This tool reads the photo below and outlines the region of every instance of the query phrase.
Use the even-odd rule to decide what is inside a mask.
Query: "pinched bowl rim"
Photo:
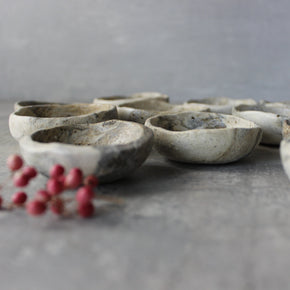
[[[22,108],[17,111],[10,114],[9,119],[9,127],[11,135],[18,141],[23,135],[26,135],[38,130],[67,124],[90,123],[94,123],[117,118],[118,116],[116,107],[109,104],[95,104],[73,103],[75,104],[59,105],[41,105]],[[47,110],[56,110],[57,114],[48,117],[46,112],[42,117],[40,112],[36,113],[34,112],[38,110],[39,112]],[[84,111],[79,113],[67,112],[68,107],[71,111],[74,108],[87,108],[88,111]]]
[[[156,92],[141,92],[139,93],[135,93],[131,95],[116,95],[103,97],[95,98],[93,102],[93,103],[97,104],[101,103],[106,104],[112,104],[117,106],[129,104],[140,101],[145,100],[157,100],[165,102],[169,102],[169,98],[168,95],[162,93]]]
[[[19,101],[15,103],[14,104],[14,111],[16,111],[22,108],[28,107],[30,106],[47,105],[64,105],[68,103],[56,102],[49,102],[33,100],[25,100],[23,101]]]
[[[209,111],[218,113],[231,114],[232,112],[232,108],[240,104],[245,104],[254,105],[258,103],[253,99],[247,98],[249,99],[237,99],[225,97],[208,97],[210,98],[196,99],[191,99],[184,103],[190,105],[197,104],[202,105],[209,110]]]
[[[183,112],[181,113],[153,116],[146,121],[145,125],[152,129],[154,136],[154,146],[160,154],[164,155],[169,159],[183,162],[196,163],[219,164],[232,162],[240,159],[250,154],[259,143],[262,136],[262,129],[254,123],[250,121],[230,115],[205,112]]]
[[[96,170],[103,173],[101,175],[97,174],[101,181],[112,181],[127,175],[127,171],[131,171],[140,166],[148,156],[151,150],[153,143],[153,134],[151,130],[143,125],[136,123],[118,120],[110,120],[108,121],[91,124],[80,124],[65,126],[61,126],[37,131],[29,135],[23,136],[19,141],[21,152],[28,163],[37,167],[43,174],[48,175],[50,167],[55,163],[60,163],[68,170],[74,167],[79,167],[83,170],[85,175],[96,174]],[[119,130],[118,127],[119,124],[128,128],[129,133],[134,128],[134,133],[129,141],[124,143],[118,144],[119,143],[96,145],[91,144],[84,145],[65,143],[54,140],[54,135],[51,136],[51,142],[42,142],[38,139],[43,135],[46,139],[50,131],[60,130],[60,135],[70,132],[70,137],[77,132],[71,132],[72,130],[90,130],[105,134],[107,130]],[[122,154],[129,154],[126,159],[127,161],[127,166],[121,166],[115,176],[111,176],[114,171],[114,167],[111,163],[117,158],[122,158]],[[135,165],[131,162],[129,156],[138,161]],[[45,155],[46,162],[37,160]],[[36,164],[31,164],[30,159],[35,160]],[[87,138],[85,135],[83,138]]]
[[[199,131],[207,134],[219,131],[238,129],[260,129],[260,127],[253,122],[239,117],[225,114],[214,113],[210,112],[199,112],[187,111],[183,112],[168,114],[162,114],[154,116],[148,119],[145,124],[146,126],[166,132],[169,132],[173,134],[185,134],[189,133],[190,134],[195,133]],[[169,118],[173,121],[177,119],[176,117],[182,116],[186,116],[189,115],[194,115],[193,118],[200,117],[207,117],[210,119],[219,118],[220,120],[229,121],[229,120],[234,122],[231,127],[224,126],[226,127],[212,128],[187,128],[189,129],[174,131],[176,130],[169,130],[163,127],[162,127],[155,123],[156,122],[160,121],[161,118],[165,120]],[[239,126],[235,126],[236,123]],[[243,124],[242,126],[238,124]]]

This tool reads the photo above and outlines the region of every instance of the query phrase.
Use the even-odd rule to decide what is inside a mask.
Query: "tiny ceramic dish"
[[[66,103],[62,103],[46,102],[30,100],[26,100],[28,101],[20,101],[15,103],[14,106],[14,111],[16,111],[24,107],[32,106],[43,105],[63,105]]]
[[[129,104],[121,105],[117,107],[119,119],[124,120],[131,121],[139,123],[144,124],[147,119],[154,116],[161,114],[167,114],[176,112],[191,111],[198,111],[207,110],[203,106],[195,105],[190,105],[186,104],[180,105],[172,104],[156,100],[143,100]]]
[[[236,161],[250,154],[259,143],[262,135],[262,130],[254,123],[234,116],[221,114],[202,112],[185,112],[167,115],[161,115],[150,118],[146,121],[145,125],[152,129],[154,136],[154,145],[158,152],[171,160],[191,163],[220,164],[232,162]]]
[[[166,94],[162,94],[157,92],[143,92],[139,93],[136,93],[132,95],[128,96],[117,95],[113,96],[103,97],[99,98],[95,98],[94,101],[95,104],[101,103],[102,104],[112,104],[116,106],[124,105],[134,103],[135,101],[150,100],[156,100],[165,102],[169,102],[169,98]]]
[[[117,120],[112,120],[93,124],[82,124],[66,126],[62,126],[44,130],[40,130],[29,135],[22,137],[19,142],[21,152],[26,162],[35,167],[42,173],[48,176],[50,167],[56,163],[64,165],[67,173],[72,168],[77,167],[81,169],[86,176],[92,174],[96,175],[101,182],[110,182],[127,176],[142,164],[148,156],[151,150],[153,142],[153,134],[150,129],[140,124]]]
[[[261,103],[253,106],[251,105],[240,105],[233,108],[232,114],[251,121],[255,123],[262,128],[263,132],[263,137],[261,142],[264,144],[275,145],[279,145],[282,139],[282,131],[283,123],[286,119],[290,118],[290,105],[279,103]]]
[[[9,120],[9,127],[11,135],[18,141],[22,136],[30,134],[40,129],[45,129],[63,125],[79,124],[86,123],[94,123],[117,118],[117,111],[115,106],[107,104],[85,104],[75,103],[77,104],[59,105],[42,105],[26,107],[20,109],[10,115]]]
[[[280,145],[280,154],[282,163],[284,170],[290,180],[290,119],[284,121],[283,130],[283,139]]]
[[[186,102],[186,104],[196,104],[203,105],[205,109],[206,109],[211,112],[218,113],[228,114],[232,114],[232,108],[235,106],[242,104],[255,105],[256,101],[252,99],[235,99],[224,97],[213,97],[211,98],[197,99],[193,99]]]

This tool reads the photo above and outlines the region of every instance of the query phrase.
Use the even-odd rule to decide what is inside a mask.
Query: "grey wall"
[[[175,102],[195,97],[219,96],[265,98],[269,100],[289,100],[290,78],[290,1],[286,0],[146,0],[45,0],[0,0],[0,99],[90,100],[96,96],[154,90],[168,93]]]

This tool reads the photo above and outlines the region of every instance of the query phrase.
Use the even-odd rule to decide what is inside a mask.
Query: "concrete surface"
[[[128,179],[102,186],[99,190],[106,195],[116,195],[124,199],[126,205],[120,208],[112,207],[91,220],[71,219],[60,220],[50,215],[39,218],[31,218],[21,211],[8,212],[0,211],[0,227],[1,231],[0,248],[1,289],[9,290],[94,289],[146,290],[151,289],[166,290],[171,289],[186,290],[190,289],[257,290],[289,289],[290,247],[290,206],[289,187],[290,183],[282,169],[278,148],[261,146],[250,156],[236,163],[220,166],[192,165],[169,162],[154,152],[142,167]],[[0,175],[1,179],[7,176],[5,161],[8,155],[18,151],[18,145],[9,134],[7,123],[8,114],[12,109],[12,102],[2,102],[0,108],[1,137],[0,142]],[[40,177],[27,188],[31,195],[37,187],[43,186],[46,178]],[[11,187],[4,190],[3,194],[7,197],[14,191]]]

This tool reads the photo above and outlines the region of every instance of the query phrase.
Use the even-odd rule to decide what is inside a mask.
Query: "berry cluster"
[[[55,164],[49,171],[49,177],[46,184],[46,187],[37,191],[34,197],[30,200],[28,200],[28,195],[23,191],[18,191],[13,195],[10,203],[7,208],[11,209],[15,207],[22,207],[26,209],[27,213],[33,216],[39,216],[44,214],[49,209],[54,215],[63,216],[75,214],[81,217],[86,218],[94,216],[95,207],[92,199],[96,198],[118,203],[121,201],[116,198],[95,195],[94,188],[98,186],[98,177],[91,175],[84,177],[82,171],[78,168],[72,168],[65,176],[65,170],[63,166],[59,164]],[[37,176],[38,172],[34,167],[23,167],[23,161],[20,156],[13,154],[7,160],[7,165],[11,172],[14,186],[22,188],[28,185],[30,181]],[[63,197],[62,193],[67,190],[73,190],[76,189],[75,198],[68,199]],[[67,205],[74,201],[76,204],[76,208],[73,212],[69,211]],[[0,195],[0,205],[3,209],[3,199]]]

